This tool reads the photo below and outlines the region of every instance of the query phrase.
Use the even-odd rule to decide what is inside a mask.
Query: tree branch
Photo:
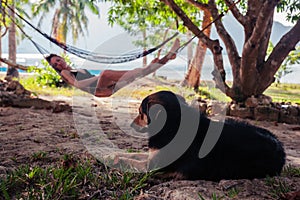
[[[264,64],[266,58],[268,46],[269,46],[270,38],[272,30],[273,20],[273,18],[270,18],[269,23],[267,25],[266,31],[265,31],[260,43],[258,53],[259,51],[257,58],[257,67],[258,71],[260,71]],[[272,15],[273,17],[273,14]]]
[[[27,70],[28,68],[28,66],[24,66],[19,64],[16,64],[7,59],[3,58],[0,57],[0,61],[6,64],[11,67],[16,68],[23,70]]]
[[[204,11],[204,10],[208,10],[208,5],[194,0],[187,0],[185,1],[192,5]]]
[[[269,22],[270,18],[272,18],[274,9],[277,4],[279,0],[273,1],[266,1],[258,14],[256,22],[251,34],[250,38],[246,41],[245,46],[245,50],[247,50],[243,52],[243,56],[246,55],[248,55],[253,48],[254,50],[261,41],[260,40],[262,37],[268,26],[267,26]]]
[[[233,15],[239,22],[240,23],[243,25],[247,24],[246,23],[246,19],[240,12],[234,3],[234,1],[230,0],[225,0],[226,5],[229,7],[231,7],[230,11],[231,11]]]
[[[239,73],[240,63],[241,58],[240,57],[234,41],[230,35],[225,28],[221,20],[217,20],[215,23],[216,31],[217,29],[218,34],[224,43],[225,45],[229,60],[230,63],[232,67],[233,78],[236,79],[240,78],[239,77],[237,74]],[[215,19],[219,16],[217,7],[216,6],[214,1],[209,1],[210,8],[212,15],[213,18]],[[237,80],[233,82],[239,82],[239,80]]]
[[[212,40],[203,33],[191,20],[181,8],[172,0],[160,0],[162,1],[166,4],[180,17],[183,22],[184,27],[185,26],[195,35],[206,45],[209,47],[211,47],[214,45],[214,41]]]
[[[283,62],[290,52],[291,51],[295,49],[295,47],[300,40],[300,21],[299,18],[295,26],[288,32],[283,36],[274,48],[272,52],[268,58],[261,72],[261,77],[265,77],[264,78],[269,80],[269,83],[263,88],[261,88],[262,91],[270,85],[273,81],[275,73],[276,73]]]
[[[268,26],[268,23],[272,20],[273,14],[274,9],[277,4],[279,0],[270,1],[272,0],[268,0],[263,3],[262,9],[257,8],[255,9],[259,11],[256,16],[249,16],[249,19],[254,20],[248,23],[254,23],[255,25],[251,34],[247,32],[245,37],[251,36],[246,41],[244,45],[242,56],[241,64],[240,77],[245,95],[248,96],[252,94],[253,88],[260,87],[257,83],[261,82],[259,78],[263,78],[259,74],[258,68],[259,58],[259,50],[262,40],[263,36],[267,30]],[[253,79],[253,77],[257,77],[257,80]],[[251,31],[248,28],[247,31]],[[251,91],[248,94],[247,91]],[[257,12],[256,10],[252,12]]]
[[[234,94],[232,90],[227,84],[225,81],[226,80],[226,76],[224,68],[222,53],[222,48],[218,40],[212,40],[203,33],[191,20],[184,12],[174,1],[175,0],[161,0],[170,7],[181,19],[186,27],[203,42],[203,44],[207,46],[211,51],[213,54],[214,64],[214,70],[212,73],[213,77],[214,75],[214,80],[216,84],[216,87],[220,89],[221,91],[230,96]]]

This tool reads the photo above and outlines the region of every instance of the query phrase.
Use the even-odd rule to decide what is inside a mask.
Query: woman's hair
[[[50,64],[51,58],[56,56],[59,57],[61,57],[55,54],[50,54],[49,56],[45,57],[46,61]]]
[[[61,57],[56,54],[51,54],[45,57],[46,60],[53,69],[60,74],[61,71],[59,70],[55,67],[50,64],[52,57],[56,57],[54,56]]]

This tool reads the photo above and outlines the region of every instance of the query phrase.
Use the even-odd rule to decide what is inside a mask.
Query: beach
[[[72,112],[67,111],[54,114],[51,110],[44,109],[5,107],[0,107],[0,177],[21,166],[38,167],[46,168],[52,166],[59,166],[64,156],[68,155],[81,163],[88,157],[92,163],[94,159],[101,160],[101,152],[109,153],[112,149],[133,152],[144,152],[148,150],[145,137],[135,135],[128,125],[137,114],[141,99],[133,99],[130,95],[126,97],[119,97],[115,95],[108,98],[96,98],[92,96],[75,96],[62,99],[74,107]],[[265,183],[271,179],[235,180],[222,180],[218,182],[199,180],[194,181],[180,180],[168,180],[153,177],[148,179],[143,188],[134,193],[136,199],[198,199],[200,194],[204,199],[210,199],[214,195],[228,199],[233,187],[236,191],[235,199],[251,200],[256,199],[276,199],[271,191],[273,186]],[[296,125],[263,121],[245,120],[251,124],[265,128],[274,133],[283,144],[287,155],[286,166],[300,167],[300,153],[299,149],[300,143],[300,126]],[[102,184],[100,188],[88,188],[82,197],[86,199],[94,195],[99,199],[115,199],[117,194],[121,195],[125,192],[122,187],[115,187]],[[292,191],[297,191],[300,187],[300,177],[287,175],[283,175],[274,178],[275,183],[282,183]],[[137,88],[149,91],[159,83],[147,78],[130,85],[133,91]],[[106,174],[111,174],[117,170],[104,167],[98,164],[93,170]],[[61,97],[51,96],[40,97],[49,100],[59,100]],[[91,140],[91,134],[98,140]],[[117,174],[123,174],[122,170]],[[43,157],[36,157],[43,154]]]
[[[142,67],[142,59],[138,59],[130,62],[119,64],[102,64],[89,61],[73,56],[70,56],[71,60],[74,64],[74,68],[81,68],[89,70],[92,74],[97,75],[102,71],[106,69],[121,70],[128,70],[139,67]],[[157,70],[156,75],[164,77],[170,80],[183,80],[188,69],[186,56],[182,55],[178,55],[176,59],[171,61],[161,68]],[[18,63],[27,66],[33,65],[39,67],[43,67],[41,64],[42,55],[38,54],[18,54]],[[296,64],[288,67],[292,72],[284,76],[281,80],[282,83],[291,83],[300,84],[300,64]],[[211,81],[212,77],[211,73],[213,69],[213,62],[212,55],[207,55],[204,62],[201,74],[201,80],[207,81]],[[232,74],[231,69],[229,63],[228,57],[224,54],[224,63],[227,81],[232,81]],[[5,73],[7,67],[3,66],[0,69],[0,73]],[[147,56],[148,62],[155,58],[151,55]],[[26,72],[19,70],[21,74]]]

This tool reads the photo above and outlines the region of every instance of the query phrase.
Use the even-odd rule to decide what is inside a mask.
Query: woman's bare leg
[[[172,60],[176,58],[177,49],[180,47],[180,43],[179,39],[176,39],[171,49],[164,57],[160,59],[156,58],[153,60],[151,62],[147,67],[143,68],[137,68],[132,70],[124,71],[105,70],[100,74],[99,78],[95,92],[95,96],[102,97],[106,97],[110,96],[115,92],[121,88],[127,85],[136,79],[147,75],[155,71],[161,67],[165,64],[170,60]]]
[[[161,67],[165,64],[170,60],[172,60],[176,58],[177,49],[180,47],[180,43],[179,39],[176,39],[171,49],[164,57],[160,59],[156,58],[154,60],[153,59],[149,65],[143,68],[137,68],[129,71],[122,76],[119,80],[120,81],[131,82],[137,78],[145,76],[155,71]]]
[[[128,72],[128,70],[124,71],[105,70],[99,75],[99,76],[96,88],[95,89],[95,93],[94,95],[98,97],[107,97],[111,96],[114,92],[114,87],[115,85],[122,76]]]

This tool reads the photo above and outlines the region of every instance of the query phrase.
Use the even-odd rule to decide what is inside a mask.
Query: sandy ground
[[[51,110],[27,108],[0,107],[0,176],[22,164],[30,163],[32,159],[32,154],[40,152],[46,152],[49,158],[48,163],[45,159],[41,165],[47,165],[67,154],[79,155],[90,154],[97,158],[103,154],[115,150],[147,151],[147,142],[144,135],[138,135],[128,126],[138,111],[140,100],[134,100],[129,97],[115,98],[94,98],[91,96],[66,98],[64,97],[50,97],[66,101],[73,105],[73,112],[52,113]],[[206,199],[212,199],[212,195],[216,194],[220,196],[225,196],[224,199],[230,199],[228,193],[232,187],[238,188],[239,192],[235,199],[274,199],[270,193],[270,187],[266,186],[264,179],[256,179],[252,180],[225,180],[218,182],[200,181],[175,181],[159,182],[136,199],[200,199],[199,195]],[[283,142],[287,157],[287,165],[291,165],[295,167],[300,167],[300,125],[291,125],[271,122],[249,121],[248,122],[265,128],[271,131]],[[292,191],[300,190],[300,177],[277,177],[286,183]],[[91,136],[91,133],[102,133],[95,136]]]

